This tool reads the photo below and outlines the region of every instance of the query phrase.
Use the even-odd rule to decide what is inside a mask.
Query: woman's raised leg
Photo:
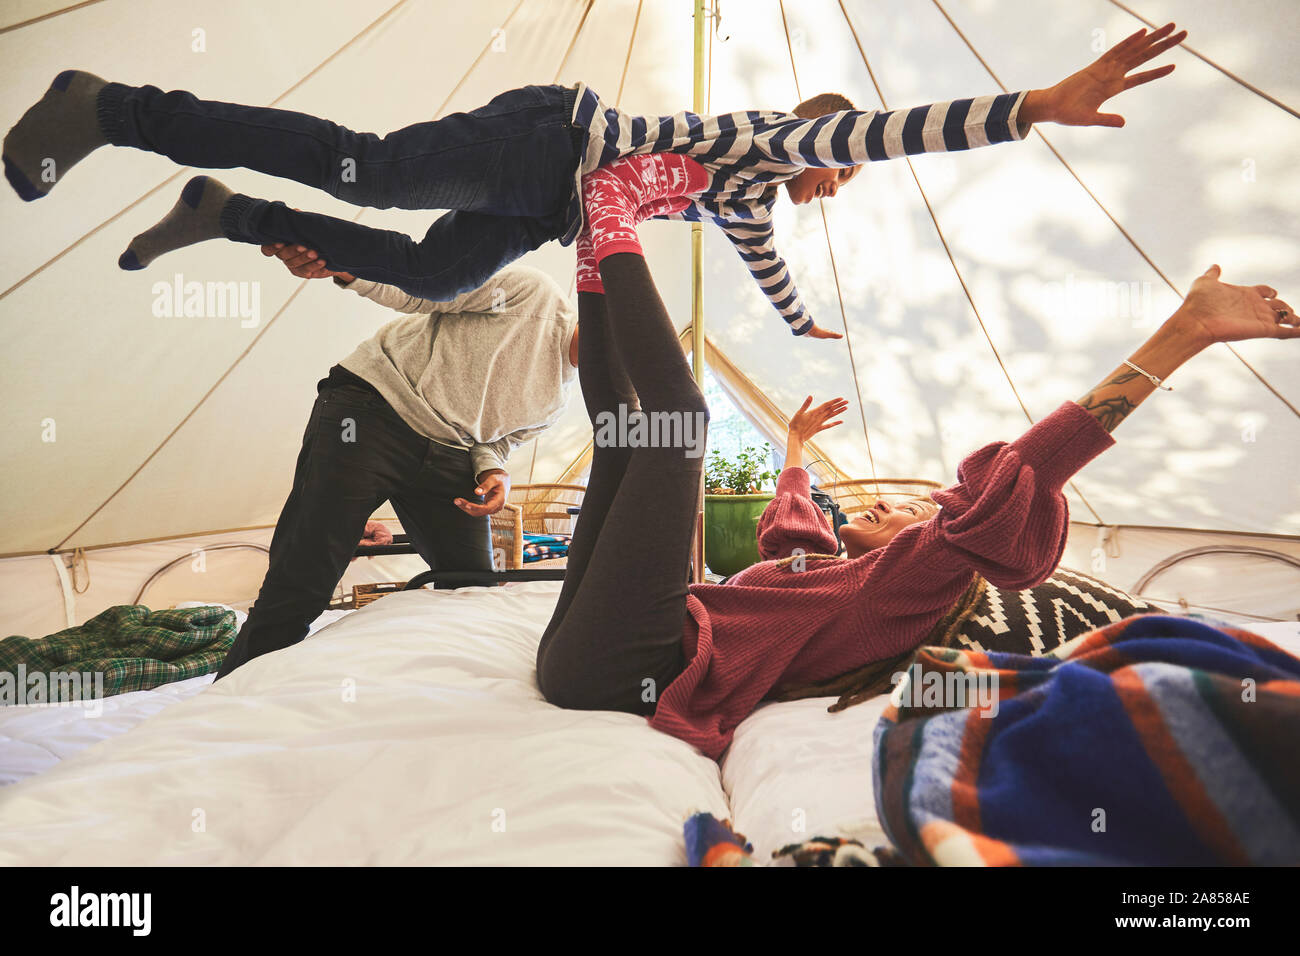
[[[595,433],[602,415],[617,412],[620,405],[630,410],[638,408],[637,398],[610,338],[604,293],[578,291],[579,333],[579,378],[584,402]],[[564,582],[551,619],[543,633],[542,646],[546,645],[555,629],[563,619],[584,577],[591,555],[628,464],[632,449],[625,446],[593,443],[592,457],[587,486],[567,557]]]
[[[621,449],[627,459],[568,606],[538,648],[538,681],[548,700],[565,707],[653,713],[660,694],[685,666],[682,644],[688,591],[687,571],[694,529],[708,416],[706,403],[687,366],[675,329],[653,283],[643,256],[620,252],[604,259],[599,266],[605,288],[609,336],[650,425],[639,440],[616,429],[603,437],[597,428],[597,451],[608,444]],[[611,494],[603,480],[600,494]],[[648,441],[652,433],[665,440]]]

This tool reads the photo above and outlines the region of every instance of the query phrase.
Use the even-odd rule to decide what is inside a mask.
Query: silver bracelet
[[[1162,384],[1162,380],[1140,368],[1131,361],[1125,360],[1124,364],[1148,379],[1156,388],[1163,390],[1172,390],[1172,387]]]

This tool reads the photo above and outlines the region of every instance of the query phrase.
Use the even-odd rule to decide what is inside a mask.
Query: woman
[[[1223,284],[1215,265],[1196,281],[1182,306],[1123,364],[1078,402],[1066,402],[1014,442],[987,444],[960,463],[957,483],[932,495],[940,508],[907,513],[881,505],[876,517],[859,517],[847,530],[848,560],[814,558],[834,552],[835,538],[809,495],[809,475],[801,466],[803,444],[846,407],[841,400],[801,408],[791,421],[787,465],[757,530],[762,561],[720,585],[686,584],[702,459],[685,456],[683,448],[595,446],[583,509],[571,544],[566,580],[538,650],[538,683],[547,699],[565,708],[617,710],[647,715],[654,727],[686,740],[716,759],[728,745],[736,726],[761,700],[799,689],[834,687],[838,678],[904,659],[917,647],[941,637],[976,604],[981,581],[1008,592],[1036,588],[1053,574],[1064,548],[1069,516],[1061,488],[1076,472],[1115,442],[1109,433],[1167,377],[1209,344],[1255,338],[1300,338],[1289,307],[1270,287]],[[597,259],[605,294],[579,293],[579,375],[591,421],[619,407],[707,417],[707,409],[641,254],[621,250]]]

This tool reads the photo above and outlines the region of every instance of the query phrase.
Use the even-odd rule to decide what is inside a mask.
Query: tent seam
[[[0,300],[2,300],[78,247],[86,241],[191,170],[193,167],[184,167],[103,221],[52,257],[7,288],[0,292]],[[318,64],[300,79],[266,105],[274,107],[316,74],[338,56],[409,1],[399,0],[394,5]]]
[[[15,31],[59,16],[103,2],[103,0],[82,0],[82,2],[72,4],[66,7],[51,11],[5,27],[0,27],[0,35]]]
[[[1195,49],[1185,44],[1180,44],[1179,47],[1202,61],[1209,66],[1256,95],[1286,112],[1296,118],[1300,118],[1300,112],[1260,89]],[[1112,4],[1152,29],[1156,29],[1155,25],[1148,19],[1117,0],[1109,0]]]
[[[1034,424],[1035,420],[1025,404],[984,322],[970,290],[950,248],[936,215],[909,156],[904,158],[954,272],[991,350],[995,357],[1013,394],[1030,424]],[[888,105],[851,20],[842,0],[838,1],[882,107],[888,111]],[[1067,483],[1100,524],[1106,525],[1104,520],[1079,489],[1076,483],[1072,480]]]
[[[839,305],[849,359],[855,388],[872,478],[874,481],[878,476],[873,455],[861,387],[852,345],[852,339],[843,298],[824,201],[819,198],[819,207]],[[780,8],[792,73],[796,89],[796,95],[799,100],[803,100],[784,4],[784,0],[780,0]]]
[[[250,353],[311,280],[303,279],[253,340],[235,359],[181,420],[172,429],[153,450],[119,486],[70,532],[49,550],[56,551],[69,541],[111,503],[147,466],[198,411],[234,370]],[[301,79],[273,101],[274,105],[317,73],[349,47],[409,1],[400,0],[396,4],[314,68]],[[480,54],[470,66],[439,109],[439,113],[445,108],[451,97],[477,65],[490,47],[490,39]],[[367,210],[362,206],[352,218],[352,222],[357,223]],[[520,0],[504,23],[509,22],[522,6],[524,0]],[[170,178],[174,179],[183,174],[184,170]],[[112,218],[95,230],[104,227]],[[60,256],[74,247],[70,246]]]
[[[1107,208],[1040,129],[1036,125],[1033,130],[1061,164],[1142,258],[1168,287],[1181,299],[1184,295],[1128,231]],[[1219,343],[1224,345],[1259,382],[1296,416],[1300,418],[1300,410],[1283,395],[1229,343]],[[932,1],[953,29],[1003,92],[1009,91],[1005,85],[968,39],[938,0]],[[1195,51],[1181,46],[1200,58]],[[1137,19],[1148,22],[1134,14]]]

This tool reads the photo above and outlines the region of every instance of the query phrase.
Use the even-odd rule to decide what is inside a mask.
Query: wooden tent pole
[[[703,387],[705,346],[703,320],[702,267],[703,226],[699,221],[691,224],[692,294],[692,371],[697,382]],[[694,0],[693,109],[696,114],[703,114],[705,107],[705,0]],[[704,486],[702,481],[700,487],[692,565],[692,581],[703,582],[704,562]]]

